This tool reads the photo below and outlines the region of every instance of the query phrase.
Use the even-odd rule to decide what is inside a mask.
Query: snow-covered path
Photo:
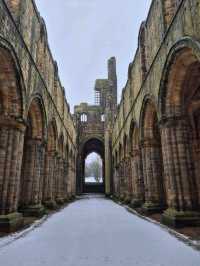
[[[200,266],[200,253],[183,243],[163,229],[128,212],[122,207],[102,197],[86,197],[71,204],[67,207],[59,212],[53,215],[38,227],[19,237],[17,235],[0,239],[0,265],[5,266],[41,266],[45,265],[50,266],[170,266]]]

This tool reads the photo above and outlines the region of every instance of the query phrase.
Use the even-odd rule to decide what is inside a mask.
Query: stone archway
[[[167,180],[167,189],[170,196],[168,203],[170,210],[174,209],[173,216],[173,222],[191,223],[198,219],[193,211],[199,210],[200,200],[200,182],[199,169],[200,151],[199,147],[200,143],[199,133],[200,105],[200,96],[199,92],[200,84],[200,56],[199,44],[189,39],[184,39],[175,45],[169,53],[165,66],[163,76],[161,83],[159,103],[160,104],[162,135],[162,143],[166,150],[163,150],[165,179]],[[171,223],[171,217],[168,211],[164,213],[164,219]],[[181,222],[178,215],[177,212],[181,212]],[[184,211],[187,211],[187,215],[184,217]],[[188,210],[190,215],[188,216]]]
[[[157,113],[156,107],[151,99],[148,98],[144,100],[141,116],[140,125],[140,132],[141,144],[143,167],[144,184],[145,194],[145,203],[142,207],[148,212],[156,212],[161,210],[165,207],[166,203],[165,183],[163,177],[163,170],[162,149],[160,132]]]
[[[104,144],[100,139],[96,138],[91,138],[83,143],[81,147],[80,153],[81,155],[81,159],[80,171],[78,172],[77,185],[79,189],[80,193],[86,193],[97,192],[104,193],[105,191],[105,157],[104,152],[105,154]],[[85,182],[85,177],[84,179],[85,173],[85,161],[87,156],[93,152],[94,152],[98,154],[101,158],[102,159],[103,171],[103,183],[101,184],[91,185],[87,185]]]
[[[24,145],[23,157],[22,168],[21,183],[20,204],[20,209],[25,215],[40,216],[43,210],[42,205],[43,188],[44,174],[45,152],[45,116],[41,102],[41,100],[36,96],[32,101],[29,108],[27,120],[27,126],[25,134]]]
[[[24,138],[25,124],[23,118],[23,97],[24,93],[22,83],[22,77],[18,71],[19,67],[16,63],[16,59],[10,50],[0,47],[0,227],[5,231],[9,231],[13,229],[13,222],[15,220],[14,227],[19,225],[22,221],[21,216],[17,211],[18,207],[20,183],[21,166],[22,160]]]

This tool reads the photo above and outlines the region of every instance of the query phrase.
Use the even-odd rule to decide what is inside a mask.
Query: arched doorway
[[[99,186],[103,187],[102,186],[104,182],[103,175],[103,161],[101,157],[98,153],[94,152],[90,152],[85,159],[84,176],[84,186],[85,192],[95,192],[97,188],[97,192],[102,192],[100,191],[99,190]]]
[[[82,193],[104,193],[105,191],[105,177],[104,179],[105,174],[104,143],[100,140],[96,138],[93,138],[88,140],[82,145],[81,150],[81,163],[80,170],[78,174],[78,179],[77,179],[79,190]],[[90,162],[94,161],[95,158],[101,162],[99,162],[102,166],[101,170],[102,174],[102,175],[100,179],[100,182],[95,182],[95,178],[91,176],[87,183],[87,178],[85,177],[86,173],[86,165],[89,159],[89,163]]]

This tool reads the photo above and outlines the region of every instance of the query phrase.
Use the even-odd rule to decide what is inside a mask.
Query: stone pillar
[[[189,129],[187,119],[184,117],[179,117],[175,118],[171,118],[165,119],[161,121],[161,132],[163,150],[164,168],[164,174],[166,189],[168,208],[163,215],[163,222],[170,224],[174,226],[184,225],[188,225],[198,223],[200,217],[198,213],[194,212],[197,195],[196,190],[194,183],[195,175],[194,171],[194,167],[192,157],[192,147],[190,147],[190,144],[188,132]]]
[[[46,155],[45,166],[45,176],[43,186],[43,202],[46,207],[51,209],[55,209],[57,207],[56,204],[54,194],[54,182],[56,167],[56,155],[55,151],[47,151]]]
[[[67,160],[64,160],[63,164],[64,166],[64,182],[63,186],[64,184],[63,190],[65,203],[66,202],[68,201],[68,164]]]
[[[71,166],[72,168],[71,164],[71,160],[69,160],[68,167],[68,184],[67,182],[68,194],[70,200],[72,197],[72,170]]]
[[[125,186],[125,201],[126,203],[130,203],[131,202],[132,192],[132,188],[131,171],[131,164],[130,157],[126,157],[128,158],[125,158],[124,163],[124,170]]]
[[[74,198],[76,195],[76,191],[75,186],[76,188],[75,181],[75,169],[74,164],[73,162],[72,171],[72,197]]]
[[[42,204],[42,187],[44,175],[45,148],[44,145],[40,139],[27,139],[25,142],[24,156],[23,163],[22,176],[21,199],[21,210],[25,216],[39,216],[43,215],[44,211]]]
[[[57,160],[57,170],[58,168],[57,173],[58,173],[57,176],[57,185],[56,198],[56,202],[59,204],[63,204],[64,202],[63,194],[63,190],[64,170],[63,159],[60,155]]]
[[[132,180],[132,184],[133,192],[131,204],[132,207],[139,207],[143,204],[144,200],[144,186],[143,177],[142,164],[141,153],[139,149],[138,147],[138,149],[134,149],[133,152],[131,159],[131,164]]]
[[[124,161],[121,161],[120,164],[119,169],[120,167],[120,200],[122,200],[122,202],[125,198],[126,187],[125,172],[125,165]]]
[[[9,232],[16,230],[23,222],[22,215],[17,212],[19,199],[20,180],[21,172],[21,168],[23,152],[23,148],[25,127],[24,123],[22,123],[15,121],[1,118],[0,125],[0,231]]]
[[[143,165],[144,182],[145,192],[145,202],[143,206],[143,210],[149,213],[157,212],[161,211],[164,207],[163,196],[163,181],[162,174],[163,176],[162,161],[162,156],[160,143],[159,143],[154,139],[147,139],[142,142],[141,148],[142,146],[142,156],[144,164]]]
[[[115,166],[114,171],[114,196],[118,198],[120,196],[119,189],[119,167],[117,166]]]

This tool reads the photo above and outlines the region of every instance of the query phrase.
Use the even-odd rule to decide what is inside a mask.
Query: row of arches
[[[18,66],[12,54],[7,48],[2,46],[0,49],[0,217],[21,211],[26,215],[40,215],[43,210],[43,206],[54,207],[58,204],[62,203],[75,194],[75,169],[76,165],[75,150],[69,147],[65,140],[63,134],[58,135],[57,123],[55,117],[47,123],[46,111],[43,102],[42,96],[36,93],[31,98],[27,97],[23,85],[22,75],[18,70]]]
[[[129,134],[125,136],[113,155],[114,173],[114,192],[116,196],[128,202],[132,202],[133,207],[141,206],[146,210],[152,212],[166,210],[165,213],[172,209],[178,212],[186,212],[194,213],[200,211],[200,171],[199,167],[200,157],[200,130],[199,124],[200,118],[200,100],[199,96],[200,88],[200,53],[199,44],[187,38],[178,42],[170,51],[163,72],[158,100],[149,95],[146,96],[141,107],[140,122],[133,121],[130,127]]]

